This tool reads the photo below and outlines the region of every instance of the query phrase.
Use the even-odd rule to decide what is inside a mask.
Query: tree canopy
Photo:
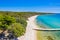
[[[14,36],[18,37],[23,35],[25,32],[25,30],[23,26],[19,23],[15,23],[11,30],[12,30]]]
[[[10,30],[15,37],[18,37],[22,35],[25,33],[25,27],[27,25],[26,21],[22,19],[20,19],[18,18],[17,20],[16,17],[13,17],[8,15],[3,16],[3,15],[0,15],[0,30],[4,30],[5,31],[5,30]],[[16,21],[19,20],[19,22]],[[26,24],[25,23],[26,23]],[[25,26],[24,26],[25,25]]]
[[[9,16],[5,15],[7,16],[0,15],[0,29],[8,29],[9,26],[16,22],[16,19],[13,17]]]

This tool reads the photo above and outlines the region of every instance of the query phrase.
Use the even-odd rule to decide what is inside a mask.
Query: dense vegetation
[[[6,16],[0,15],[0,28],[1,30],[5,30],[9,28],[9,26],[16,22],[15,18],[10,16],[4,15]]]
[[[25,28],[23,27],[24,26],[19,23],[15,23],[11,30],[12,30],[14,36],[15,35],[17,37],[24,35],[25,31]]]
[[[18,37],[22,35],[25,33],[25,26],[28,24],[26,22],[24,22],[25,20],[23,20],[21,19],[20,21],[21,21],[21,23],[18,22],[16,21],[17,19],[15,17],[11,17],[11,16],[5,15],[3,16],[3,15],[0,15],[0,30],[3,30],[3,32],[7,30],[10,30],[12,34],[14,35],[15,37]],[[26,23],[24,24],[24,23]],[[22,21],[23,21],[23,22]],[[24,22],[24,23],[23,22]],[[23,26],[24,25],[24,26]],[[9,31],[8,31],[9,32]],[[8,36],[8,35],[7,35]]]
[[[49,13],[45,13],[33,12],[12,12],[4,11],[0,11],[0,14],[5,15],[13,16],[17,18],[20,18],[18,17],[25,19],[26,19],[31,16],[36,15],[40,15],[47,14]]]
[[[3,11],[0,11],[0,30],[3,30],[2,32],[4,32],[4,31],[9,30],[7,31],[9,33],[9,31],[16,37],[22,36],[25,33],[26,30],[27,22],[26,21],[28,17],[33,16],[33,15],[41,15],[41,14],[45,14],[45,13],[37,13],[37,12],[7,12],[7,11],[3,12]],[[48,13],[47,13],[48,14]],[[1,32],[0,33],[1,33]]]

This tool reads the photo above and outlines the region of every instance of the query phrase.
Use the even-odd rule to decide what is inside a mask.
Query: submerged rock
[[[47,36],[47,39],[50,40],[54,40],[51,36]]]

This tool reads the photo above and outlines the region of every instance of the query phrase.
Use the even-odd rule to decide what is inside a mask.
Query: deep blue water
[[[50,14],[46,15],[41,15],[37,16],[36,21],[36,22],[39,27],[50,28],[55,28],[53,29],[57,28],[60,28],[60,14]],[[49,35],[51,37],[55,40],[60,40],[60,31],[44,31],[39,34],[41,34],[46,38],[48,38]],[[49,39],[45,39],[43,40],[47,40]]]
[[[52,14],[48,15],[39,15],[36,19],[39,26],[42,22],[43,24],[42,25],[46,26],[44,27],[55,28],[60,28],[60,14]]]

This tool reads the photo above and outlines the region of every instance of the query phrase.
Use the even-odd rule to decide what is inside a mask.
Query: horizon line
[[[9,10],[11,11],[7,10],[0,10],[0,12],[31,12],[42,13],[60,13],[60,12],[46,12],[42,11],[44,12],[38,11],[15,11]]]

